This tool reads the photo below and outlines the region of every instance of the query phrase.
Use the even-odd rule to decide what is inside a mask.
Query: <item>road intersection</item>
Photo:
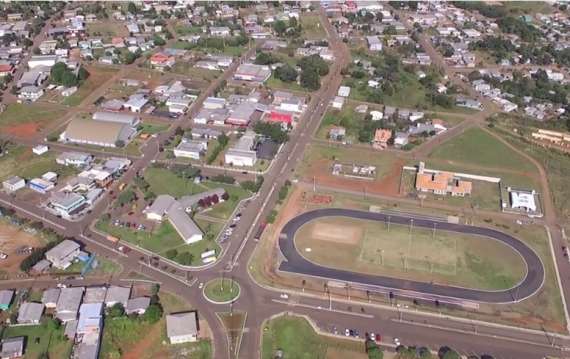
[[[261,220],[265,218],[278,200],[277,192],[290,176],[312,138],[330,102],[342,81],[341,70],[351,60],[347,48],[340,40],[322,11],[322,22],[326,29],[331,47],[337,59],[333,65],[320,90],[312,95],[306,113],[275,160],[274,164],[265,175],[265,181],[257,196],[252,199],[242,213],[242,218],[234,233],[223,258],[208,268],[200,271],[191,271],[161,260],[158,266],[149,265],[148,254],[135,250],[125,254],[118,252],[105,236],[92,230],[91,226],[106,209],[109,201],[101,200],[90,213],[79,222],[69,222],[46,213],[32,204],[19,201],[8,195],[0,194],[1,205],[13,208],[21,215],[41,221],[66,236],[74,237],[83,242],[88,250],[115,260],[127,271],[137,271],[161,284],[162,288],[180,295],[190,302],[211,327],[215,358],[230,358],[225,331],[215,312],[231,310],[229,305],[216,305],[206,301],[195,282],[205,282],[220,276],[222,272],[239,282],[242,296],[232,305],[232,310],[241,310],[248,313],[245,326],[248,330],[243,336],[239,358],[258,358],[263,323],[267,318],[284,311],[296,312],[311,317],[321,329],[327,331],[334,325],[374,332],[382,331],[388,337],[406,338],[405,344],[426,345],[435,348],[445,344],[455,347],[465,353],[491,353],[497,358],[538,358],[547,355],[560,355],[561,349],[569,345],[568,337],[558,335],[420,312],[408,308],[367,303],[358,304],[339,297],[332,298],[325,294],[290,292],[291,300],[283,301],[278,298],[283,289],[271,288],[255,281],[248,271],[248,264],[257,243],[251,239]],[[121,183],[129,183],[158,157],[160,147],[174,132],[177,127],[188,128],[190,119],[198,110],[206,97],[211,96],[219,85],[230,78],[240,62],[251,56],[256,49],[252,48],[201,94],[192,106],[189,114],[176,120],[167,131],[151,139],[142,150],[142,156],[135,158],[132,166],[112,188],[116,190]],[[19,283],[5,282],[0,284],[5,287],[30,286],[28,282]],[[35,281],[34,285],[54,285],[50,282]],[[569,270],[565,267],[565,279]]]

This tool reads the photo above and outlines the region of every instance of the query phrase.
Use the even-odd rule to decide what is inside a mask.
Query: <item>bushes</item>
[[[254,131],[257,133],[270,138],[275,142],[280,144],[286,142],[289,138],[287,133],[282,130],[281,124],[277,123],[263,122],[257,122],[254,127]]]
[[[255,182],[253,181],[246,181],[239,183],[242,188],[251,192],[258,192],[262,185],[264,181],[264,177],[262,176],[258,176]]]
[[[235,182],[235,178],[229,175],[221,174],[219,175],[217,175],[210,178],[211,181],[228,184],[234,184]]]
[[[61,242],[61,239],[56,241],[48,243],[47,245],[41,248],[33,250],[31,254],[23,260],[20,264],[20,269],[25,272],[27,272],[37,263],[44,258],[45,253],[54,247]]]

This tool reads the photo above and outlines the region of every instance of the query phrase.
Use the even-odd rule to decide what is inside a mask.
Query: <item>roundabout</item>
[[[484,303],[509,303],[518,302],[535,294],[543,286],[545,275],[544,266],[536,252],[524,243],[508,234],[489,228],[450,223],[441,221],[397,214],[387,214],[337,208],[328,208],[305,212],[292,219],[283,227],[279,237],[279,247],[285,259],[279,267],[280,271],[349,283],[371,290],[384,291],[392,291],[396,294],[400,293],[419,297],[436,299],[445,298]],[[436,228],[451,235],[468,235],[505,247],[522,262],[522,271],[516,281],[500,289],[480,288],[469,288],[456,284],[442,284],[410,278],[398,278],[394,276],[381,275],[376,272],[364,272],[334,266],[334,262],[327,263],[310,260],[312,253],[307,253],[307,246],[298,247],[296,237],[303,226],[324,219],[328,219],[332,217],[338,217],[357,220],[373,221],[377,223],[406,226],[410,228],[429,229]],[[333,239],[346,241],[347,236],[343,235]],[[381,263],[389,259],[378,257],[377,262]],[[404,256],[403,260],[405,268],[409,259]],[[436,266],[428,264],[424,267],[431,269]]]
[[[240,295],[241,289],[239,285],[235,280],[227,278],[216,278],[211,280],[204,285],[203,291],[203,295],[206,300],[214,304],[228,304],[233,302],[238,299]]]

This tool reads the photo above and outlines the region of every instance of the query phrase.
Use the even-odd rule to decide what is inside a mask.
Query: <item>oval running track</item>
[[[535,294],[543,286],[545,273],[543,264],[539,256],[529,247],[519,240],[505,233],[489,228],[456,224],[435,220],[398,215],[337,208],[328,208],[315,210],[303,213],[292,219],[283,227],[279,239],[280,250],[285,258],[278,269],[282,271],[323,278],[331,280],[353,283],[357,283],[368,286],[421,293],[430,295],[484,303],[513,303],[527,298]],[[385,222],[389,216],[390,223],[408,225],[413,219],[413,226],[431,229],[435,226],[439,230],[484,236],[506,244],[521,255],[527,266],[526,276],[515,287],[504,290],[491,291],[441,285],[376,275],[365,274],[332,268],[316,264],[306,259],[298,252],[294,242],[294,236],[301,226],[316,219],[331,216],[337,216]]]

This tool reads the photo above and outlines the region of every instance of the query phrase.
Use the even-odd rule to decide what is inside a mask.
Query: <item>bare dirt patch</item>
[[[325,241],[346,244],[356,245],[362,237],[362,229],[356,226],[338,225],[327,223],[319,222],[314,224],[310,233],[312,238]]]
[[[32,137],[38,133],[39,127],[36,123],[26,123],[3,128],[3,132],[16,137],[24,138],[28,138]]]
[[[17,250],[22,247],[38,247],[42,245],[42,243],[40,239],[13,226],[4,223],[0,223],[0,251],[8,255],[8,258],[0,261],[0,270],[8,274],[21,272],[19,268],[21,261],[27,256],[17,254]]]

